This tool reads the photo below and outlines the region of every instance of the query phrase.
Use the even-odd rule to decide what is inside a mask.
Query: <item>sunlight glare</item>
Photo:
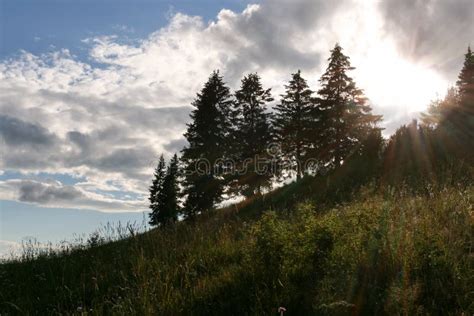
[[[448,82],[441,74],[436,71],[436,64],[429,60],[409,60],[402,54],[402,48],[398,47],[394,39],[387,34],[384,29],[384,22],[377,8],[378,0],[358,0],[356,10],[344,12],[339,15],[337,21],[345,21],[346,27],[341,28],[337,23],[337,35],[342,46],[346,49],[346,53],[350,52],[351,62],[356,68],[354,76],[360,87],[364,89],[365,93],[375,108],[384,109],[392,108],[389,112],[408,115],[426,110],[430,102],[445,95],[449,86]]]
[[[410,113],[422,111],[426,109],[431,100],[433,100],[444,95],[448,87],[446,80],[433,70],[422,64],[416,64],[406,60],[398,54],[396,49],[392,43],[385,41],[370,49],[368,54],[365,59],[364,64],[360,65],[360,69],[365,70],[359,73],[363,83],[366,92],[373,104],[397,104],[402,109]]]

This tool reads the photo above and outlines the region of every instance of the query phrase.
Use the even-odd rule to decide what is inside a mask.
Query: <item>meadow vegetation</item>
[[[474,189],[471,185],[428,187],[423,192],[415,194],[405,189],[383,188],[366,185],[347,202],[318,204],[308,196],[307,201],[282,208],[271,207],[278,197],[249,201],[162,229],[155,229],[142,234],[131,233],[128,238],[113,242],[106,242],[107,237],[90,239],[87,247],[77,247],[60,251],[45,251],[0,265],[0,309],[5,315],[28,314],[99,315],[106,314],[133,315],[220,314],[275,314],[279,306],[287,307],[287,315],[322,314],[468,314],[474,312],[473,295],[474,281],[473,250],[474,224],[473,211]],[[252,211],[254,205],[266,208],[264,212]],[[278,193],[285,195],[290,188],[284,188]]]

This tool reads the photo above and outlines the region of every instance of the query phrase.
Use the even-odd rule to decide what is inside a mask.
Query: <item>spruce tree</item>
[[[470,47],[468,47],[468,51],[465,55],[465,59],[463,67],[460,73],[457,85],[459,96],[459,115],[458,126],[463,134],[464,144],[467,147],[472,148],[474,145],[474,55],[472,52]]]
[[[362,90],[356,87],[354,80],[347,73],[355,68],[351,66],[349,58],[343,54],[340,46],[336,44],[328,60],[329,64],[325,72],[320,79],[321,88],[318,92],[320,97],[321,123],[323,126],[324,133],[322,138],[325,140],[321,147],[322,158],[328,163],[339,166],[344,159],[361,145],[364,139],[368,137],[381,119],[381,116],[373,115]]]
[[[469,47],[465,57],[464,64],[459,76],[456,87],[458,96],[457,105],[450,110],[441,124],[438,129],[438,133],[444,138],[443,142],[447,156],[455,156],[453,157],[474,161],[474,55]]]
[[[149,215],[150,219],[150,225],[156,226],[159,225],[165,225],[176,221],[180,210],[178,201],[179,191],[178,178],[179,172],[178,159],[175,153],[167,168],[163,156],[160,157],[160,160],[155,172],[155,176],[152,182],[152,186],[150,188],[150,207],[153,212]]]
[[[167,169],[166,175],[163,181],[162,189],[158,194],[157,204],[157,208],[158,212],[156,217],[158,222],[162,225],[164,225],[175,222],[178,218],[178,215],[180,210],[178,202],[179,189],[178,180],[178,164],[179,162],[176,153],[172,158]]]
[[[451,111],[457,107],[459,103],[459,94],[457,88],[450,88],[447,92],[446,96],[442,99],[435,100],[430,103],[426,112],[420,114],[420,118],[422,126],[433,130],[438,126],[449,113]]]
[[[468,47],[468,51],[465,55],[465,59],[463,67],[461,71],[457,82],[457,86],[460,98],[460,107],[462,111],[466,114],[471,116],[474,115],[474,55],[472,52],[470,47]]]
[[[248,75],[242,79],[240,88],[235,94],[235,114],[233,120],[234,129],[236,134],[234,147],[236,150],[234,154],[237,164],[239,173],[235,175],[235,182],[238,192],[247,197],[256,194],[260,194],[263,188],[270,188],[272,174],[267,153],[267,148],[271,141],[271,130],[269,113],[266,112],[266,103],[273,101],[270,89],[263,89],[259,76],[256,73]]]
[[[309,89],[307,82],[301,75],[301,71],[299,70],[293,74],[289,84],[284,86],[286,90],[282,97],[281,102],[275,106],[275,112],[273,121],[273,125],[275,130],[275,139],[280,145],[283,158],[291,163],[290,169],[295,169],[298,181],[306,171],[303,168],[304,160],[311,145],[308,133],[314,106],[312,97],[313,91]]]
[[[158,225],[157,216],[159,211],[158,208],[158,196],[161,191],[163,187],[163,183],[166,173],[166,164],[163,155],[161,155],[157,166],[154,173],[152,184],[149,188],[150,195],[149,198],[150,204],[149,208],[153,211],[149,214],[150,221],[149,222],[150,225]]]
[[[224,83],[218,71],[214,71],[192,104],[194,109],[191,114],[192,121],[188,126],[185,136],[189,144],[183,151],[182,160],[184,164],[184,173],[183,192],[186,198],[184,206],[185,215],[189,217],[201,213],[214,207],[221,199],[225,183],[222,174],[222,170],[215,168],[219,159],[226,159],[229,153],[231,127],[230,116],[233,99],[229,89]]]

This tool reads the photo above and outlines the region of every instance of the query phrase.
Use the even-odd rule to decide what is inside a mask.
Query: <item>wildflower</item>
[[[280,314],[282,316],[284,315],[285,314],[283,313],[287,311],[285,307],[280,307],[279,306],[278,311]]]

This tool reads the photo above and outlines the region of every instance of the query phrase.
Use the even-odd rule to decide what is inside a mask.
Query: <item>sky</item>
[[[329,51],[338,42],[355,67],[352,76],[367,95],[375,112],[384,116],[384,133],[387,137],[399,126],[410,121],[426,108],[431,100],[441,97],[456,80],[467,46],[474,41],[474,0],[297,0],[227,1],[205,0],[196,1],[106,0],[0,0],[0,255],[18,246],[25,237],[34,237],[41,241],[59,241],[75,234],[88,234],[105,222],[140,221],[147,208],[147,190],[159,153],[169,157],[186,145],[182,135],[189,120],[190,104],[211,72],[218,68],[232,89],[237,88],[244,73],[257,72],[261,75],[264,86],[270,88],[277,99],[290,75],[300,68],[313,90],[318,90],[318,79],[325,69]]]

